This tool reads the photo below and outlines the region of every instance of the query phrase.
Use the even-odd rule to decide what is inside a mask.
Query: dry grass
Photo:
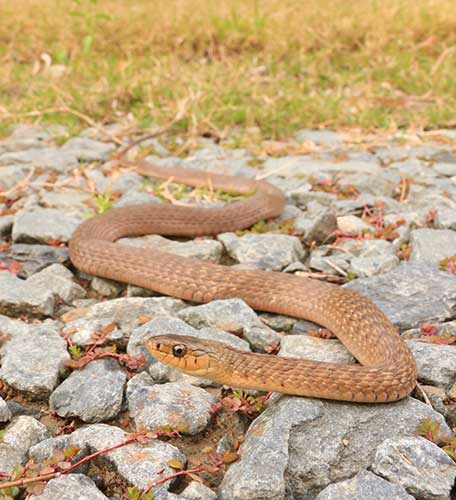
[[[0,0],[0,24],[0,113],[4,128],[10,123],[34,118],[25,113],[61,106],[69,106],[101,122],[118,121],[130,112],[142,127],[167,123],[181,112],[180,127],[190,133],[220,133],[235,126],[259,127],[264,137],[281,137],[303,127],[411,127],[428,128],[456,125],[456,11],[453,0],[229,0],[133,0],[126,2],[111,0]],[[73,115],[39,114],[39,119],[62,122],[78,128],[80,121]]]

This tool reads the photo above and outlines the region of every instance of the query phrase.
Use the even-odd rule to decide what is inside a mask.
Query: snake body
[[[416,365],[412,354],[394,327],[381,310],[365,297],[351,290],[324,282],[276,272],[237,269],[148,249],[119,245],[115,240],[127,236],[138,236],[153,233],[186,237],[216,234],[250,227],[259,220],[278,216],[284,207],[284,197],[281,191],[266,182],[175,167],[159,167],[146,162],[133,163],[121,162],[147,176],[174,181],[196,187],[207,186],[233,194],[250,194],[246,198],[221,208],[188,207],[155,203],[115,208],[82,223],[75,232],[69,244],[70,258],[77,268],[87,273],[139,286],[186,300],[204,303],[217,299],[241,298],[254,309],[293,316],[315,322],[332,331],[361,364],[346,365],[242,352],[217,342],[165,335],[153,338],[147,344],[149,351],[158,359],[187,372],[237,387],[267,390],[305,396],[360,402],[387,402],[405,398],[413,389],[416,382]],[[177,345],[184,356],[174,355]]]

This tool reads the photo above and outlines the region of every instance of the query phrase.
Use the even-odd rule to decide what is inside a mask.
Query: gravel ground
[[[144,349],[144,340],[158,333],[176,333],[223,341],[243,350],[347,363],[355,362],[339,341],[322,339],[317,325],[295,318],[255,312],[239,298],[197,305],[77,272],[68,260],[67,244],[75,228],[86,218],[113,207],[148,202],[223,205],[228,199],[217,194],[152,182],[132,171],[118,168],[108,161],[118,146],[98,130],[88,129],[68,140],[64,127],[19,125],[0,144],[0,285],[1,379],[0,418],[3,428],[0,446],[0,473],[20,478],[27,463],[29,475],[49,474],[77,463],[71,473],[54,477],[47,483],[34,483],[29,492],[34,500],[130,498],[153,482],[156,499],[278,500],[283,499],[451,499],[456,476],[456,464],[445,449],[456,425],[456,150],[451,130],[417,135],[397,134],[391,137],[304,130],[285,142],[264,142],[259,148],[243,149],[197,137],[186,157],[172,155],[185,143],[151,140],[130,151],[133,158],[139,152],[157,163],[266,179],[284,191],[287,203],[281,218],[257,224],[251,230],[186,241],[153,236],[124,239],[121,244],[140,245],[182,255],[245,268],[258,268],[328,280],[357,290],[377,304],[398,327],[417,360],[419,388],[402,402],[380,405],[364,405],[273,395],[266,403],[262,394],[243,394],[174,371],[153,360]],[[191,474],[174,477],[177,470],[212,466],[201,484]],[[418,435],[423,421],[435,443]]]

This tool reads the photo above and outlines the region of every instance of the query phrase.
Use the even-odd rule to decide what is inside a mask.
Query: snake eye
[[[184,356],[186,354],[187,350],[186,346],[182,344],[177,344],[179,345],[175,345],[172,350],[174,356],[178,358],[180,358]]]

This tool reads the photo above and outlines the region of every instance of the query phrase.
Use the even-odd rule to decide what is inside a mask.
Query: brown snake
[[[351,290],[320,281],[282,273],[257,270],[241,270],[152,250],[120,245],[114,242],[119,238],[153,233],[186,237],[209,235],[250,227],[259,220],[278,216],[284,207],[284,197],[280,190],[265,182],[174,167],[170,168],[159,167],[145,162],[135,163],[121,162],[147,176],[174,181],[196,187],[208,186],[234,194],[251,194],[246,198],[222,208],[188,207],[154,203],[112,209],[81,224],[74,233],[69,245],[71,259],[76,267],[87,273],[148,288],[160,293],[196,302],[208,302],[215,299],[241,298],[254,309],[295,316],[315,322],[332,331],[361,364],[347,365],[241,352],[221,343],[171,335],[155,336],[147,342],[147,348],[158,359],[185,372],[237,387],[276,391],[289,394],[358,402],[387,402],[405,398],[413,389],[416,382],[416,368],[413,356],[394,327],[378,307],[365,297]]]

